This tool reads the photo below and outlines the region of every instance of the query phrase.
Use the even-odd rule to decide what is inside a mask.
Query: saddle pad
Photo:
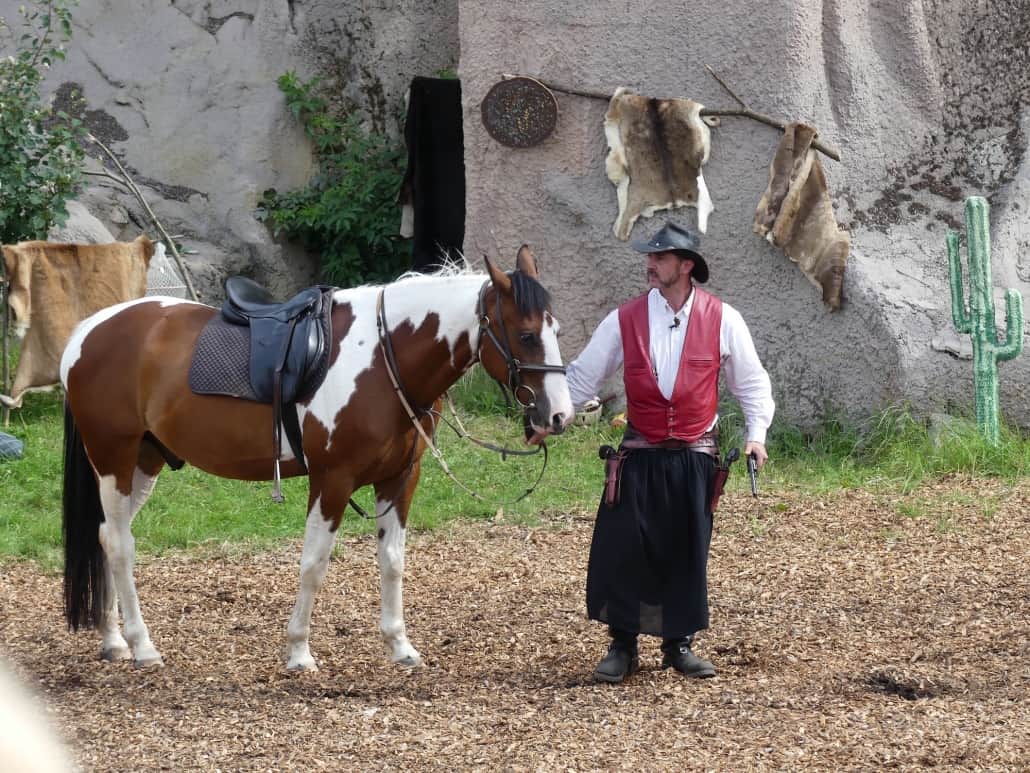
[[[189,386],[194,393],[223,395],[255,401],[259,401],[251,385],[249,373],[250,345],[250,328],[227,323],[217,313],[206,325],[199,336],[194,352],[189,374]]]

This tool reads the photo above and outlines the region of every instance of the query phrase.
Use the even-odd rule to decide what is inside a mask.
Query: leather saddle
[[[281,427],[285,425],[287,437],[295,456],[304,468],[299,424],[294,406],[296,402],[310,398],[324,379],[332,347],[331,318],[333,288],[321,286],[307,288],[285,302],[276,302],[268,290],[246,277],[232,276],[225,281],[226,299],[221,308],[222,319],[234,325],[250,327],[249,378],[256,400],[273,405],[275,467],[274,476],[278,486],[278,463],[281,447]]]

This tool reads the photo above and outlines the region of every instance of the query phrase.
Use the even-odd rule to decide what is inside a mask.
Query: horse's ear
[[[535,279],[539,277],[539,274],[535,257],[528,245],[524,244],[519,249],[516,260],[516,268],[528,276]]]
[[[503,294],[510,294],[512,290],[512,282],[508,274],[499,269],[493,261],[488,256],[484,254],[484,259],[491,279],[496,289]]]

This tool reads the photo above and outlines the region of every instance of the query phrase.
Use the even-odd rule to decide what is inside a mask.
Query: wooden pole
[[[2,337],[2,353],[2,384],[3,394],[9,395],[9,319],[7,297],[8,299],[8,284],[6,278],[6,267],[4,258],[0,253],[0,314],[3,318],[0,322],[0,337]],[[5,405],[2,410],[3,424],[5,428],[9,426],[10,414],[10,408]]]
[[[704,65],[720,84],[741,107],[737,109],[717,109],[703,108],[700,112],[701,117],[745,117],[783,131],[785,127],[784,123],[748,108],[709,66]],[[582,97],[610,101],[613,93],[606,93],[576,89],[540,79],[534,78],[550,90]],[[816,139],[811,146],[833,160],[840,162],[841,158],[839,152]],[[523,76],[504,73],[502,79],[510,79]]]

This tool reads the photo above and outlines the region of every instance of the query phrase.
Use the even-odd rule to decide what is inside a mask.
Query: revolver
[[[758,483],[757,479],[758,475],[757,458],[756,454],[752,452],[747,457],[747,467],[751,490],[753,497],[758,498]]]

